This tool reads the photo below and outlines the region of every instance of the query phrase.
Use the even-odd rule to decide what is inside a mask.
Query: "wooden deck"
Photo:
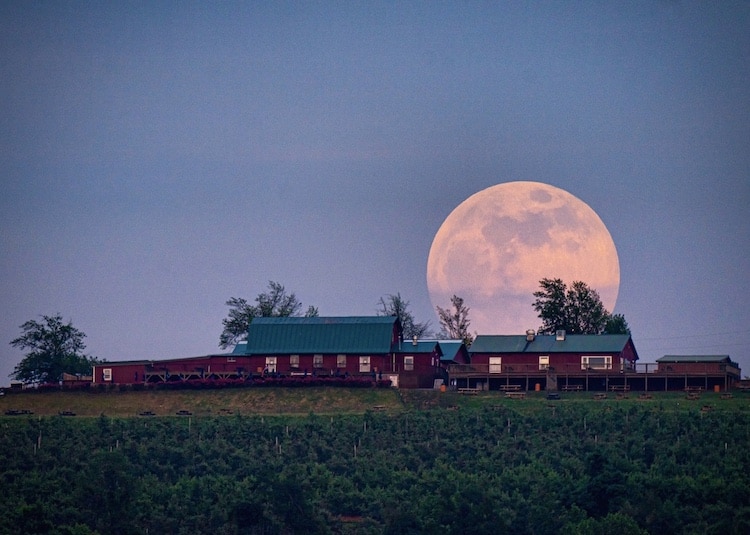
[[[722,373],[651,371],[647,373],[634,370],[600,370],[580,369],[580,366],[571,366],[564,369],[539,369],[536,365],[506,367],[490,372],[488,365],[477,365],[463,364],[450,366],[448,370],[450,380],[458,390],[479,388],[484,390],[515,391],[532,391],[536,390],[572,392],[609,392],[618,393],[637,392],[682,391],[687,388],[697,391],[712,391],[718,388],[719,392],[727,392],[734,389],[750,391],[750,385],[740,382],[736,376],[728,372]]]

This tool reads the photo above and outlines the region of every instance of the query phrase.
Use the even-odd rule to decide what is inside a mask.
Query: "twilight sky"
[[[626,315],[642,363],[667,354],[729,354],[750,375],[746,340],[750,311],[750,2],[645,1],[641,2],[222,2],[25,2],[0,2],[0,386],[24,354],[8,345],[26,320],[59,313],[87,334],[87,353],[111,360],[184,357],[219,352],[218,341],[230,296],[252,299],[274,279],[325,315],[371,315],[380,297],[400,291],[417,318],[438,327],[425,280],[427,256],[434,234],[451,211],[470,195],[498,183],[520,180],[545,182],[570,192],[594,209],[611,232],[620,258],[621,284],[615,312]]]

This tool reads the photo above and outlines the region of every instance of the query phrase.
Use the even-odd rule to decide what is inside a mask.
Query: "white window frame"
[[[545,370],[549,369],[549,364],[550,366],[549,359],[550,359],[549,355],[541,355],[537,358],[539,359],[538,365],[539,363],[539,370]]]
[[[414,356],[404,356],[404,371],[414,371]]]
[[[273,356],[267,356],[265,360],[265,369],[270,373],[275,373],[277,370],[277,357]]]
[[[359,372],[362,373],[370,373],[371,369],[370,357],[368,356],[360,356],[359,359]]]
[[[313,359],[313,367],[316,368],[323,368],[324,362],[323,358],[323,354],[314,354]]]
[[[337,357],[337,368],[346,368],[347,366],[347,359],[346,354],[338,354]]]
[[[588,356],[581,356],[581,369],[584,370],[592,369],[593,370],[612,370],[612,360],[613,360],[611,355],[592,355]],[[592,362],[595,358],[597,362],[592,366]]]
[[[111,382],[112,380],[112,369],[110,368],[103,368],[102,371],[102,377],[103,381],[107,382]]]
[[[494,356],[496,357],[489,357],[489,370],[488,370],[490,374],[497,374],[502,373],[502,357]]]
[[[290,368],[297,369],[299,368],[300,364],[300,356],[297,354],[294,354],[290,355]]]

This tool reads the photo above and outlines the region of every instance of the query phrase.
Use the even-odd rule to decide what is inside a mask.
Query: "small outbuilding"
[[[736,373],[737,379],[739,379],[739,365],[731,360],[730,355],[666,355],[656,360],[658,367],[658,371],[665,373],[710,373],[723,372]]]
[[[716,389],[727,390],[740,381],[741,377],[741,372],[738,364],[732,361],[729,355],[666,355],[656,360],[657,366],[657,373],[664,376],[666,381],[677,387],[709,389]]]

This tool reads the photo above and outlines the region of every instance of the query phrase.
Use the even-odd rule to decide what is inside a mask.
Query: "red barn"
[[[253,372],[286,375],[331,375],[370,376],[391,380],[394,385],[413,388],[431,386],[436,378],[440,377],[440,351],[437,343],[403,341],[400,321],[395,316],[369,316],[365,317],[289,317],[257,318],[249,325],[247,342],[237,345],[233,354],[248,358]]]

